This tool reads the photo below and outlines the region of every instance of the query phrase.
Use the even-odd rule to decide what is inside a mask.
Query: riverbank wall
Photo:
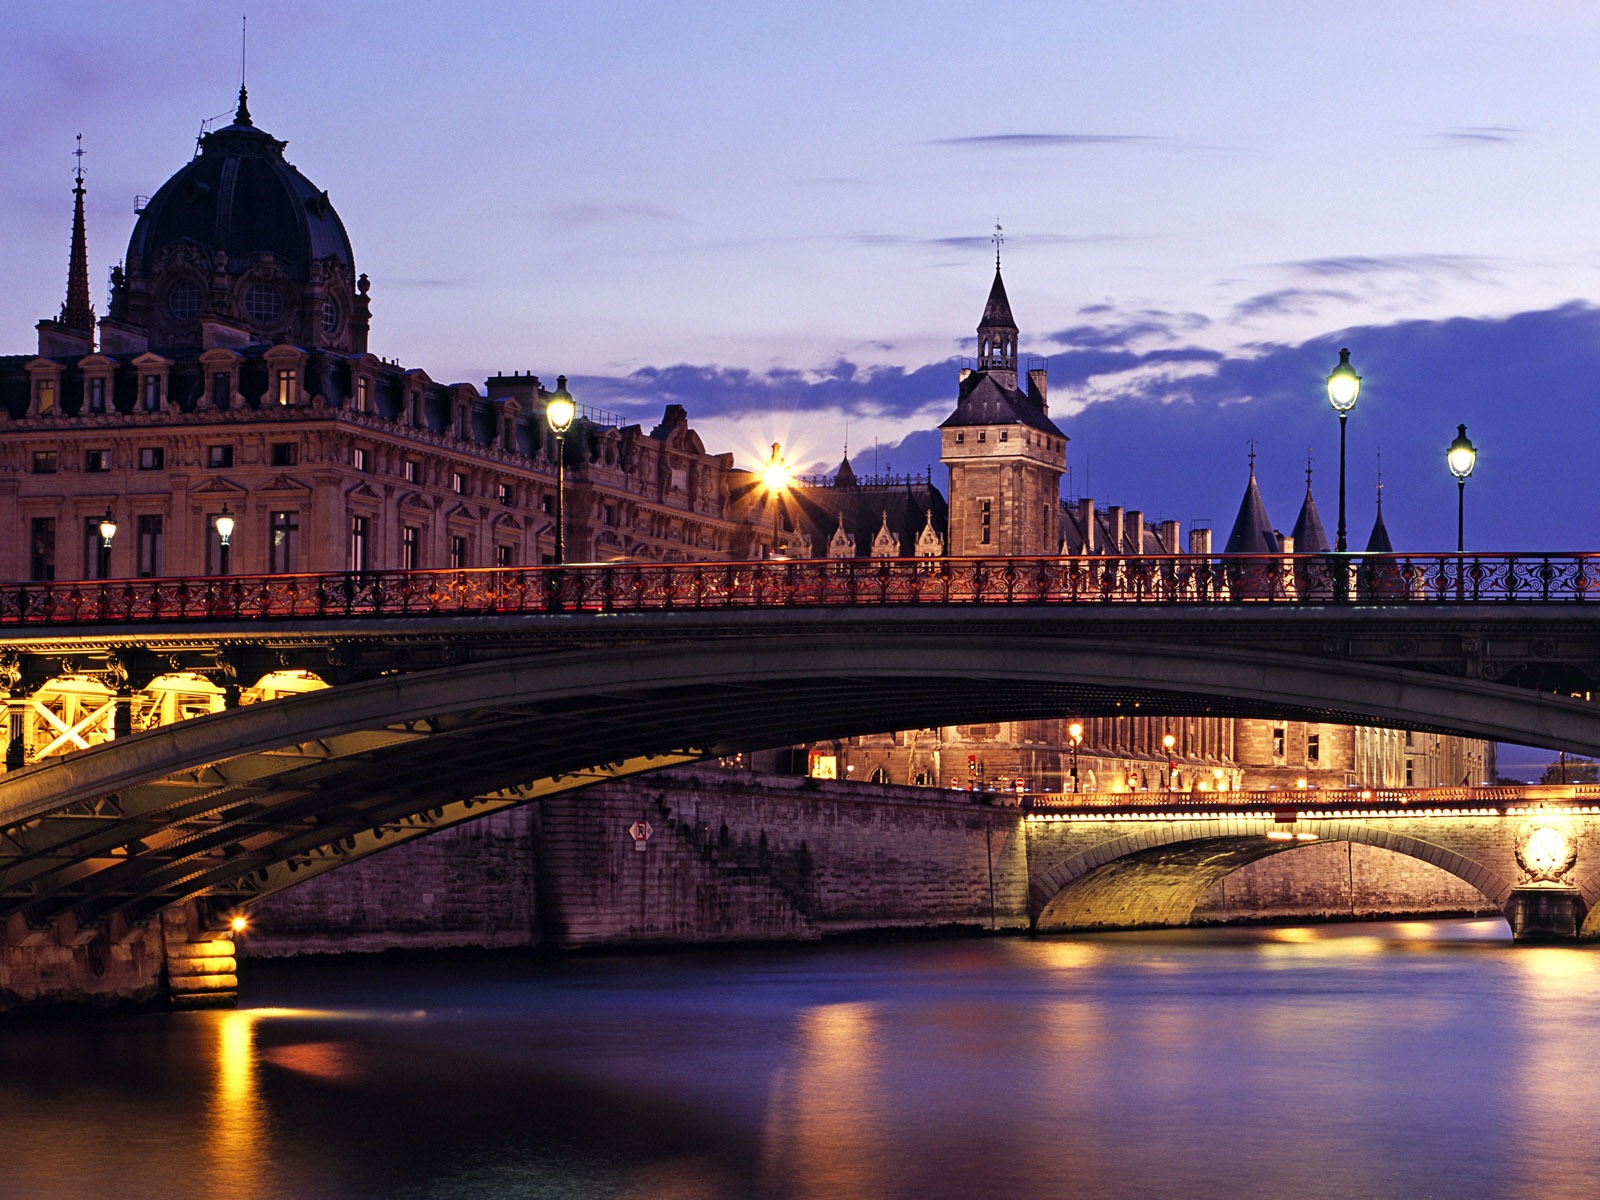
[[[252,930],[239,940],[240,957],[470,948],[558,947],[563,949],[802,940],[870,932],[1019,931],[1027,929],[1027,822],[995,794],[817,781],[793,777],[683,768],[558,795],[416,840],[306,882],[252,906]],[[1428,863],[1372,847],[1332,842],[1307,846],[1254,863],[1217,882],[1194,914],[1203,924],[1495,913],[1472,887]]]

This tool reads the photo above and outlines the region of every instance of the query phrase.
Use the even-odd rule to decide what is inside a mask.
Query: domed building
[[[243,86],[233,124],[203,135],[197,155],[140,206],[123,267],[114,274],[110,316],[100,326],[105,351],[144,350],[169,353],[231,345],[292,343],[308,350],[358,354],[366,352],[369,317],[366,278],[356,276],[350,240],[329,197],[283,157],[286,144],[254,126]]]

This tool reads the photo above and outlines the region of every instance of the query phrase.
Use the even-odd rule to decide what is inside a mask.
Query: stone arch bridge
[[[436,828],[598,779],[735,752],[889,729],[1084,714],[1230,715],[1380,723],[1600,754],[1600,722],[1587,694],[1600,674],[1600,606],[1591,599],[1600,569],[1590,557],[1370,559],[1330,577],[1326,555],[1293,560],[892,560],[695,564],[15,585],[0,590],[0,677],[8,703],[7,769],[0,779],[0,916],[25,935],[88,940],[189,901],[219,912]],[[102,688],[97,724],[76,726],[36,699],[75,680]],[[316,682],[316,691],[273,684],[285,677]]]

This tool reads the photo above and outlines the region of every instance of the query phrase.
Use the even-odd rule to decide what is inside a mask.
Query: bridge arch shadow
[[[1269,842],[1259,831],[1219,835],[1215,822],[1176,822],[1158,829],[1147,828],[1106,841],[1068,857],[1030,881],[1029,916],[1037,932],[1048,932],[1189,926],[1204,897],[1219,880],[1255,862],[1300,848],[1296,843]],[[1349,841],[1398,853],[1442,869],[1472,887],[1507,918],[1513,883],[1482,863],[1433,843],[1388,831],[1345,825],[1337,838],[1321,844]]]

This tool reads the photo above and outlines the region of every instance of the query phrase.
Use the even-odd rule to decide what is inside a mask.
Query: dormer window
[[[146,375],[143,380],[142,396],[143,411],[148,412],[157,412],[161,410],[162,382],[159,375]]]
[[[97,415],[104,414],[107,410],[106,395],[107,389],[106,385],[107,381],[103,378],[96,377],[88,380],[88,393],[87,404],[89,413]]]
[[[54,414],[56,407],[56,381],[52,379],[41,379],[36,382],[35,388],[36,416],[49,416]]]
[[[297,373],[293,368],[280,368],[277,373],[277,385],[276,398],[279,405],[287,406],[295,402]]]

